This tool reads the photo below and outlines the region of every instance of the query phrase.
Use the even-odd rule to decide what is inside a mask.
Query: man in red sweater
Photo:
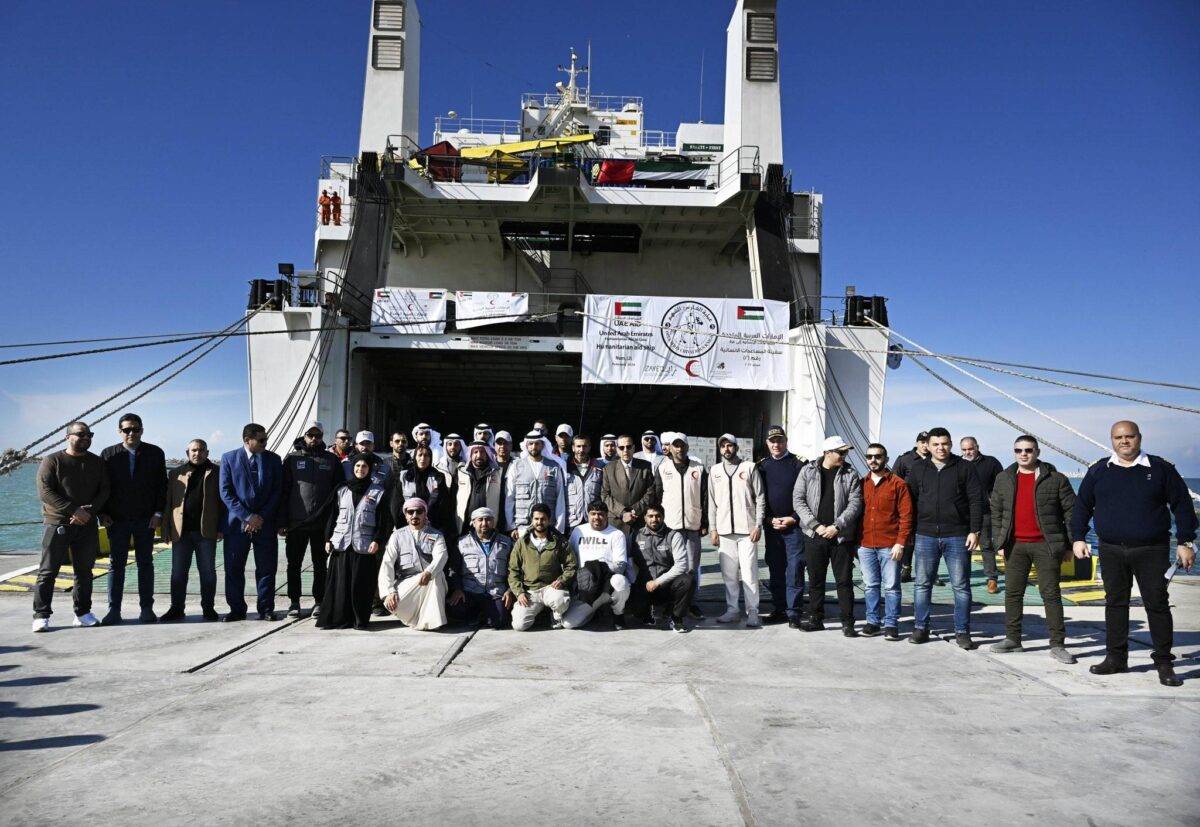
[[[866,624],[860,632],[865,636],[876,636],[880,631],[879,606],[882,586],[884,601],[883,633],[886,640],[898,641],[898,618],[901,601],[900,568],[906,545],[913,541],[913,511],[910,493],[904,481],[887,467],[888,455],[885,446],[873,442],[865,452],[869,473],[862,482],[864,505],[861,540],[858,555],[865,592]]]
[[[1016,462],[997,476],[990,500],[993,542],[1006,561],[1005,603],[1006,613],[1006,639],[990,647],[992,652],[1005,653],[1021,651],[1023,601],[1031,565],[1037,565],[1038,587],[1044,604],[1052,657],[1061,663],[1072,664],[1077,660],[1065,647],[1065,628],[1059,583],[1061,561],[1071,555],[1068,531],[1076,498],[1068,479],[1051,465],[1040,461],[1038,440],[1024,434],[1016,440],[1014,447]]]

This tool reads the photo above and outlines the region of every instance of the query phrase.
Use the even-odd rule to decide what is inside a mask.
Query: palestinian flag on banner
[[[625,317],[641,317],[642,313],[642,302],[615,302],[615,315]]]
[[[429,299],[440,299],[443,295],[443,291],[430,291],[428,294]]]
[[[737,306],[737,318],[740,320],[764,320],[765,316],[765,311],[764,306]]]

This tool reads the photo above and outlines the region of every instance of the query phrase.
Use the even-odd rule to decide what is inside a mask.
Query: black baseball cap
[[[922,431],[917,434],[915,441],[918,442],[928,442],[930,436],[928,431]]]
[[[786,439],[786,433],[783,427],[779,425],[771,425],[767,432],[766,439],[768,440],[779,437]]]

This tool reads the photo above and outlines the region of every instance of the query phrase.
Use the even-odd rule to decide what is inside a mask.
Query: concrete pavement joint
[[[260,642],[269,636],[302,622],[309,618],[297,618],[290,621],[274,624],[272,628],[258,636],[231,648],[197,665],[181,671],[184,674],[194,674],[232,655],[249,648]]]
[[[691,681],[687,681],[686,685],[696,704],[710,734],[727,775],[744,824],[748,827],[754,827],[757,823],[750,806],[747,791],[734,765],[728,749],[717,728],[708,706]]]
[[[447,651],[429,672],[432,677],[441,677],[443,673],[458,655],[473,638],[478,630],[473,628],[469,633],[460,635],[456,639]]]

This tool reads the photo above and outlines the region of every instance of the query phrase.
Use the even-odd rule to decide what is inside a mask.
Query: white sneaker
[[[32,624],[32,632],[37,633],[49,631],[50,622],[49,624],[49,618],[38,617],[33,619]]]
[[[752,613],[748,613],[745,628],[761,628],[762,624],[756,611]]]
[[[73,627],[93,627],[99,625],[99,620],[90,611],[82,616],[76,617],[73,623]]]
[[[740,612],[732,609],[727,611],[716,619],[716,622],[725,624],[737,622],[740,618]]]

